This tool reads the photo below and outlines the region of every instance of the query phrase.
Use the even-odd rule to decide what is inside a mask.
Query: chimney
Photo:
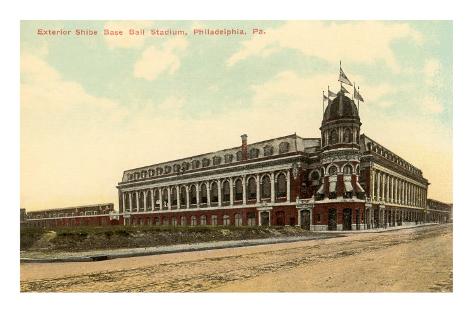
[[[241,147],[242,153],[242,161],[244,161],[248,159],[248,155],[247,140],[247,136],[248,135],[245,134],[241,135],[242,143]]]

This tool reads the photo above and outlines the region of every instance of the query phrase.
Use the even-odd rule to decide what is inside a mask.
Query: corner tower
[[[319,189],[318,194],[324,199],[340,199],[345,200],[364,199],[364,192],[358,182],[360,158],[360,131],[361,123],[357,107],[352,99],[346,96],[342,89],[331,102],[330,100],[324,112],[322,123],[320,128],[321,132],[322,142],[321,164],[324,170],[324,186]]]

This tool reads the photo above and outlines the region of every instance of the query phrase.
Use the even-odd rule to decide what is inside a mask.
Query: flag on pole
[[[337,95],[337,94],[329,90],[328,91],[328,97],[336,97]]]
[[[355,88],[354,90],[354,99],[356,99],[362,102],[364,102],[364,100],[360,93]]]
[[[348,78],[345,74],[341,67],[340,68],[339,80],[342,83],[348,84],[348,85],[352,86],[352,84]]]
[[[341,91],[344,93],[348,93],[349,95],[349,91],[342,85],[341,86]]]

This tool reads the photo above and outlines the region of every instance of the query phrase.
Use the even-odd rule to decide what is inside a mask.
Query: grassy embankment
[[[180,227],[164,226],[108,226],[104,227],[68,227],[52,229],[26,228],[21,228],[20,244],[21,250],[44,251],[82,251],[98,249],[130,248],[139,247],[151,247],[168,245],[229,240],[256,239],[275,237],[314,235],[310,232],[296,227],[247,227],[219,226],[215,227],[209,226]]]

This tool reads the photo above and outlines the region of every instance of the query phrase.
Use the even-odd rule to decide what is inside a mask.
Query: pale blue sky
[[[21,23],[22,152],[22,206],[33,209],[103,201],[117,202],[115,186],[124,169],[238,145],[240,133],[248,133],[252,142],[295,132],[306,137],[319,137],[321,94],[329,84],[337,91],[338,60],[342,59],[344,70],[350,79],[357,82],[366,103],[361,105],[362,131],[424,170],[424,174],[431,182],[431,197],[451,202],[452,58],[452,23],[448,21],[334,22],[239,21],[127,22],[57,22],[25,21]],[[108,40],[101,35],[104,27],[126,28],[141,24],[147,30],[155,27],[187,30],[190,36],[118,40]],[[267,34],[256,36],[191,36],[192,29],[197,27],[220,28],[242,28],[250,32],[253,27],[264,28]],[[93,37],[36,36],[38,27],[71,29],[80,28],[98,29],[100,35]],[[56,187],[47,201],[38,185],[42,179]],[[447,170],[440,177],[434,170],[439,167]],[[44,152],[57,147],[56,153]],[[70,191],[69,183],[74,183],[74,191]],[[93,177],[94,185],[86,181]]]

